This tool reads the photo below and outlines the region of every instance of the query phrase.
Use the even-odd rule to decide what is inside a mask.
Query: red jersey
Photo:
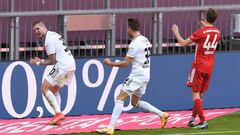
[[[213,68],[214,64],[214,54],[217,47],[217,45],[221,38],[221,36],[220,32],[216,27],[212,26],[206,26],[196,31],[188,38],[191,40],[191,41],[196,43],[195,55],[194,59],[193,64],[192,66],[199,70],[200,72],[207,73],[212,73]]]

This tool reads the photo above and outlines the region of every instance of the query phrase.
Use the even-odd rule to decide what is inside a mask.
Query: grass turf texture
[[[209,126],[207,130],[206,129],[202,129],[182,128],[173,128],[159,129],[155,129],[137,130],[119,131],[115,131],[114,135],[196,135],[194,134],[201,135],[209,135],[207,134],[214,135],[240,135],[240,112],[237,112],[235,113],[219,117],[208,121]],[[91,132],[93,133],[85,133],[67,134],[68,135],[100,135],[97,133]]]

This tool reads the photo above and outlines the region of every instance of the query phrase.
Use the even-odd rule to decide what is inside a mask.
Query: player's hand
[[[42,60],[40,58],[36,57],[34,57],[34,59],[36,62],[40,62]]]
[[[37,57],[33,58],[35,59],[31,58],[30,61],[30,63],[35,65],[39,65],[41,61],[41,59]]]
[[[175,24],[173,24],[172,29],[173,33],[175,33],[179,32],[179,27]]]
[[[31,64],[35,64],[36,66],[36,61],[32,58],[31,57],[30,62]]]
[[[111,66],[111,60],[109,58],[105,58],[104,60],[104,64]]]
[[[202,20],[198,22],[198,27],[201,28],[205,26],[205,22]]]

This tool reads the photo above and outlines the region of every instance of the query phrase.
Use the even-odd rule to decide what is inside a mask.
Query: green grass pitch
[[[240,135],[240,112],[236,112],[238,113],[235,113],[219,117],[208,121],[209,127],[208,129],[202,129],[182,128],[173,128],[159,129],[155,129],[137,130],[119,131],[115,131],[114,135]],[[70,135],[100,135],[97,133],[92,133],[94,132],[90,133],[85,133],[67,134]]]

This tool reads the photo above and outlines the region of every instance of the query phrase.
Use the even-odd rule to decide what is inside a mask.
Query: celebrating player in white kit
[[[139,20],[130,18],[129,20],[128,18],[128,33],[130,37],[132,40],[129,46],[129,49],[125,58],[123,61],[116,62],[112,62],[108,57],[104,61],[105,64],[112,67],[114,66],[119,67],[126,67],[130,64],[132,64],[132,67],[131,72],[127,79],[124,82],[121,90],[115,101],[115,105],[112,114],[111,120],[108,126],[108,127],[101,129],[96,130],[98,133],[112,135],[114,134],[114,129],[118,119],[123,109],[124,102],[129,96],[133,97],[131,99],[131,104],[135,107],[139,108],[145,111],[151,112],[156,114],[160,117],[161,123],[161,129],[162,127],[163,129],[166,124],[169,117],[169,115],[167,112],[163,112],[158,109],[147,102],[145,101],[140,100],[141,96],[145,93],[146,87],[150,78],[150,57],[151,45],[148,39],[142,35],[141,34],[139,30],[140,26]]]
[[[53,69],[52,69],[44,80],[41,87],[42,91],[43,94],[55,112],[55,114],[53,118],[49,123],[51,125],[59,125],[65,118],[64,114],[61,112],[60,108],[61,98],[59,93],[59,89],[64,86],[66,82],[70,83],[75,72],[76,67],[75,66],[75,62],[74,58],[71,53],[71,51],[67,48],[67,44],[61,36],[57,33],[52,31],[48,31],[48,30],[45,25],[42,21],[37,21],[31,26],[33,26],[33,30],[38,37],[39,38],[41,38],[46,41],[44,41],[44,45],[48,58],[46,59],[41,59],[37,57],[33,58],[35,59],[30,59],[30,63],[32,64],[39,65],[54,65]]]

